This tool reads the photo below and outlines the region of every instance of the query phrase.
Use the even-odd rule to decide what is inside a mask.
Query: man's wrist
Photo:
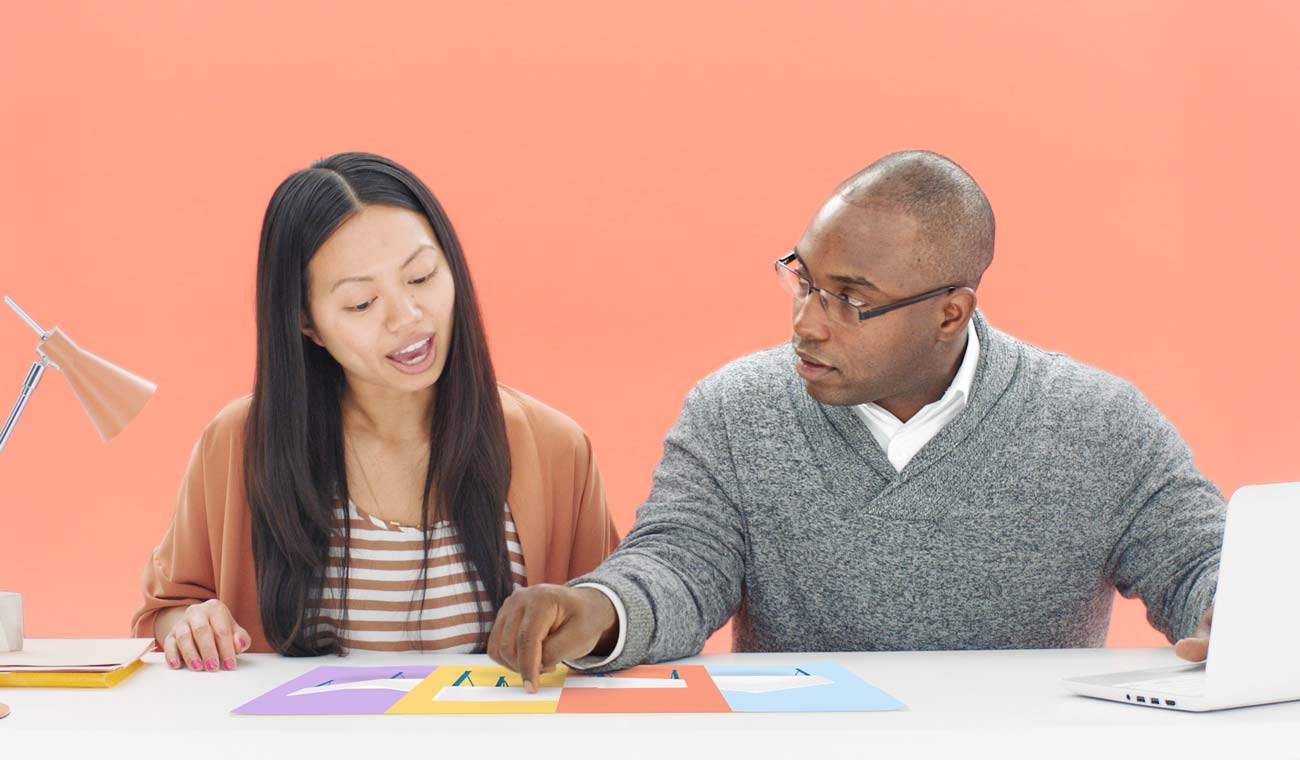
[[[594,612],[597,622],[601,627],[602,632],[596,644],[587,656],[607,657],[617,642],[619,630],[619,616],[612,600],[600,589],[593,586],[579,586],[574,589],[589,599],[588,605]]]
[[[594,614],[602,616],[598,624],[604,626],[598,643],[587,656],[574,660],[566,660],[567,665],[579,670],[603,667],[616,660],[622,655],[626,639],[627,615],[621,600],[613,590],[601,583],[578,583],[572,587],[576,590],[590,589],[604,596],[609,606],[593,601]],[[612,626],[605,626],[604,616],[611,607],[614,613],[614,622]],[[612,638],[612,645],[608,643]]]

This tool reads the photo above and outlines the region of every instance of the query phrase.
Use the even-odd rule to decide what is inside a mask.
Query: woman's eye
[[[373,303],[374,299],[370,299],[372,300],[365,302],[348,307],[349,310],[359,312],[367,310],[369,306]]]
[[[435,270],[419,278],[412,280],[410,284],[418,285],[426,282],[432,278],[437,271],[435,268]]]

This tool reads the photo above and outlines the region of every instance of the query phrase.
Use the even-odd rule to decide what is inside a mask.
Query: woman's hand
[[[172,669],[188,668],[193,671],[235,670],[237,655],[247,650],[251,644],[251,635],[235,621],[228,607],[220,600],[212,599],[204,602],[168,611],[175,621],[162,641],[166,661]]]

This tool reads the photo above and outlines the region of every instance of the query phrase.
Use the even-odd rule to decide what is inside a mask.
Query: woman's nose
[[[422,311],[414,296],[404,299],[399,299],[389,317],[388,324],[390,331],[397,332],[402,328],[410,324],[418,322],[422,316]]]

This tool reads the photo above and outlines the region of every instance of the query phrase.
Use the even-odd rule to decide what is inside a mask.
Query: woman
[[[145,602],[132,621],[137,636],[156,636],[172,669],[234,669],[238,653],[251,650],[296,655],[341,654],[351,649],[477,651],[484,645],[495,611],[517,585],[564,582],[595,567],[618,543],[588,439],[575,422],[495,380],[473,287],[452,225],[432,193],[402,166],[373,154],[345,153],[325,159],[285,179],[270,200],[262,228],[257,275],[257,360],[254,393],[227,406],[203,432],[181,487],[174,519],[144,572]]]

